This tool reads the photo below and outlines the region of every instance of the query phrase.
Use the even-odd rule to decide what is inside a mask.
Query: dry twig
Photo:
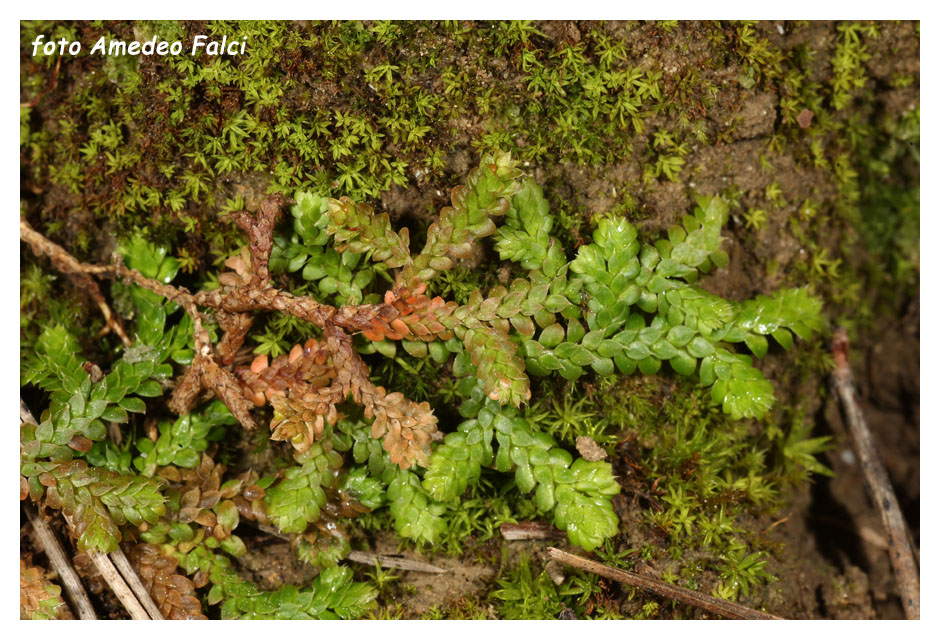
[[[753,620],[781,620],[782,618],[757,610],[663,582],[644,577],[635,573],[602,564],[550,547],[547,552],[551,558],[566,565],[600,575],[652,593],[656,595],[690,605],[727,618]]]
[[[78,288],[88,293],[100,310],[105,319],[106,325],[103,334],[111,330],[119,336],[125,347],[131,346],[132,342],[124,330],[119,320],[112,312],[97,284],[82,268],[81,264],[60,246],[49,241],[43,236],[34,230],[25,220],[21,219],[21,238],[31,246],[36,254],[43,254],[49,257],[57,269],[67,274]]]
[[[50,563],[52,569],[58,574],[70,603],[80,619],[87,620],[97,619],[93,606],[81,581],[68,559],[61,545],[50,527],[36,512],[29,501],[24,501],[22,506],[39,540],[40,544]],[[23,411],[21,402],[21,412]]]
[[[562,540],[566,538],[566,534],[553,526],[539,522],[525,522],[521,523],[503,523],[499,529],[504,540],[540,540],[549,539]]]
[[[382,568],[390,568],[427,573],[440,574],[447,573],[448,570],[423,562],[412,560],[407,558],[378,554],[371,552],[351,551],[347,557],[351,561],[362,564],[375,565],[379,563]]]
[[[886,470],[877,452],[874,440],[859,404],[848,361],[849,343],[846,330],[841,328],[836,331],[833,341],[832,350],[836,365],[832,378],[833,387],[842,404],[843,412],[870,494],[880,513],[885,528],[890,560],[897,580],[905,615],[909,619],[920,619],[920,592],[919,573],[908,534],[908,529]]]
[[[117,550],[109,554],[110,559],[123,577],[134,594],[144,608],[151,619],[156,620],[162,620],[163,616],[147,590],[142,583],[140,578],[130,564],[123,551],[119,546]]]
[[[81,583],[47,525],[35,513],[30,504],[24,501],[23,505],[30,520],[40,537],[51,563],[62,578],[67,592],[72,598],[81,619],[96,619],[93,609]],[[134,619],[152,619],[144,609],[107,555],[89,549],[88,554],[105,580]],[[125,574],[132,576],[141,595],[141,599],[147,608],[156,613],[156,619],[163,619],[153,601],[140,584],[139,578],[132,570],[123,553],[120,549],[112,554]],[[21,422],[37,424],[35,419],[21,398],[20,414]],[[70,529],[74,531],[75,526],[69,517],[63,514]]]
[[[133,619],[138,620],[150,620],[149,616],[105,553],[89,549],[86,553],[93,562],[101,575]]]
[[[406,337],[410,331],[401,318],[412,314],[414,323],[420,320],[442,332],[444,328],[430,316],[423,320],[420,316],[446,304],[439,298],[432,300],[425,296],[423,283],[411,290],[400,288],[387,292],[384,303],[331,307],[306,296],[296,296],[270,286],[268,263],[273,242],[273,228],[286,200],[280,196],[271,196],[262,203],[256,215],[240,211],[233,217],[249,236],[248,251],[226,262],[235,271],[222,274],[220,289],[192,294],[188,290],[153,280],[117,261],[109,266],[82,264],[61,247],[32,229],[25,220],[21,220],[21,238],[37,253],[49,256],[58,270],[70,276],[94,294],[99,289],[90,276],[120,278],[154,292],[180,305],[193,320],[195,355],[191,366],[177,382],[168,407],[178,414],[188,414],[201,399],[203,390],[212,390],[246,429],[256,427],[250,412],[260,393],[228,370],[250,327],[254,311],[271,311],[293,315],[323,329],[323,348],[332,362],[332,383],[317,388],[315,394],[301,393],[292,386],[289,391],[318,416],[333,424],[339,415],[335,407],[349,397],[365,408],[366,418],[374,418],[372,436],[381,439],[393,462],[404,468],[428,462],[431,441],[442,438],[436,427],[437,420],[427,403],[417,403],[370,383],[368,368],[353,347],[350,334],[362,331],[365,335]],[[198,306],[213,308],[224,334],[216,347],[211,342]],[[310,446],[309,437],[291,440],[299,450]],[[261,394],[261,400],[272,398],[270,394]]]

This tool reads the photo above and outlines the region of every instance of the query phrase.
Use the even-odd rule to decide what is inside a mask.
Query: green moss
[[[171,248],[187,286],[201,287],[241,243],[225,213],[254,205],[265,191],[306,192],[393,203],[404,190],[418,192],[439,203],[456,176],[484,150],[505,149],[546,173],[546,195],[556,216],[551,231],[569,257],[590,240],[591,215],[599,209],[569,181],[568,166],[590,166],[594,177],[618,176],[604,212],[636,222],[644,239],[679,219],[680,210],[660,210],[654,197],[699,177],[692,160],[705,148],[739,141],[738,109],[758,91],[775,96],[778,118],[759,155],[763,183],[716,187],[732,205],[732,231],[746,249],[745,268],[772,275],[791,286],[811,286],[834,320],[861,334],[917,296],[919,284],[919,108],[882,109],[883,85],[916,96],[920,75],[905,68],[883,74],[871,62],[887,56],[882,36],[892,26],[850,22],[833,28],[787,22],[785,39],[769,23],[651,23],[548,25],[534,23],[168,22],[21,23],[21,156],[25,211],[37,227],[84,259],[96,259],[100,228],[120,237],[137,232]],[[638,377],[623,382],[590,376],[576,383],[538,385],[525,417],[569,447],[582,434],[635,463],[645,539],[665,541],[663,546],[637,544],[637,556],[659,563],[664,576],[730,597],[754,595],[770,550],[751,529],[752,521],[786,499],[786,488],[825,470],[815,458],[826,444],[811,433],[802,405],[747,424],[726,419],[695,386],[667,377]],[[97,310],[83,306],[73,288],[24,251],[21,281],[21,348],[28,353],[46,326],[77,321],[76,336],[107,361],[114,345],[95,338],[102,325]],[[202,33],[249,39],[244,57],[170,56],[160,63],[126,57],[63,57],[29,57],[27,44],[39,33],[91,43],[100,36],[183,39]],[[510,479],[485,471],[481,482],[444,511],[442,547],[453,554],[468,549],[467,537],[492,541],[500,523],[536,518],[537,507]],[[414,398],[453,407],[443,413],[455,426],[460,395],[448,365],[381,342],[363,345],[377,380]],[[529,567],[505,573],[503,589],[543,594],[549,604],[527,604],[525,595],[498,599],[505,611],[555,613],[558,604],[580,610]],[[428,290],[464,305],[475,289],[487,290],[501,280],[489,253],[478,270],[460,267],[435,280]],[[310,327],[288,316],[259,317],[251,345],[257,353],[281,354],[310,334]],[[823,393],[828,357],[821,342],[797,346],[778,387],[799,381],[813,387],[807,398]],[[343,292],[320,289],[325,278],[292,279],[287,268],[278,283],[294,292],[334,298]],[[764,234],[786,234],[799,251],[788,257],[755,250]],[[126,472],[128,452],[98,445],[86,459]],[[813,188],[807,193],[773,176],[790,157]],[[409,200],[392,205],[418,237],[423,234],[424,212]],[[366,531],[393,528],[386,509],[362,518]],[[636,617],[670,615],[635,602],[619,613]],[[661,51],[675,48],[679,65],[668,70]],[[626,539],[615,538],[609,558],[626,551]],[[604,611],[603,590],[595,590],[593,614]],[[296,231],[288,222],[278,232],[288,241]],[[808,127],[797,122],[804,109],[813,113]],[[624,165],[638,168],[628,179],[616,172]],[[683,553],[699,554],[704,560],[684,562]],[[720,74],[730,67],[735,74],[727,84]]]
[[[272,190],[312,189],[322,194],[376,197],[394,185],[406,185],[422,174],[438,180],[443,176],[446,142],[456,134],[455,122],[480,113],[486,118],[477,146],[483,150],[519,146],[519,156],[536,162],[552,155],[584,162],[609,161],[630,152],[628,130],[642,131],[642,118],[663,101],[657,72],[640,72],[626,64],[624,44],[597,30],[586,43],[553,50],[543,34],[525,24],[457,31],[453,25],[380,24],[370,29],[359,23],[315,23],[302,27],[272,22],[210,22],[203,25],[137,22],[138,34],[186,39],[196,32],[250,41],[244,57],[216,59],[169,55],[160,71],[131,57],[87,57],[87,81],[72,94],[58,96],[51,114],[59,123],[55,145],[41,135],[41,127],[25,129],[21,143],[32,148],[35,181],[50,179],[67,187],[82,206],[125,227],[127,215],[148,212],[159,225],[184,226],[187,216],[211,227],[216,224],[210,212],[222,203],[212,184],[227,176],[255,172],[273,173]],[[25,46],[36,33],[67,30],[69,37],[89,43],[99,37],[133,38],[129,25],[85,23],[52,29],[45,23],[23,23],[22,40]],[[505,55],[525,86],[520,92],[482,76],[495,72],[493,54]],[[296,109],[296,94],[304,92],[310,75],[336,86],[318,99],[317,109]],[[26,95],[38,95],[48,57],[24,65],[23,86]],[[64,58],[62,76],[75,62]],[[458,59],[460,40],[469,52]],[[343,93],[338,86],[363,88]],[[443,92],[431,89],[442,82]]]

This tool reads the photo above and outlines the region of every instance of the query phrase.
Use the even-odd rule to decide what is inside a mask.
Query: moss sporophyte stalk
[[[820,302],[804,289],[784,289],[746,301],[728,301],[696,285],[699,276],[727,264],[721,233],[729,208],[720,197],[701,197],[694,211],[654,243],[641,242],[635,227],[619,215],[600,218],[590,240],[569,257],[551,231],[555,220],[539,185],[506,153],[485,156],[428,227],[423,246],[415,253],[407,228],[394,229],[388,216],[347,198],[335,199],[304,192],[267,198],[257,211],[230,214],[249,239],[245,248],[229,258],[215,288],[193,292],[173,284],[181,265],[163,249],[137,236],[120,244],[124,264],[84,265],[21,221],[21,238],[82,287],[96,286],[90,275],[113,278],[112,297],[134,313],[133,341],[106,374],[85,363],[75,339],[62,327],[47,328],[22,368],[22,378],[51,394],[38,425],[21,426],[22,494],[64,511],[74,524],[81,548],[109,551],[129,535],[151,545],[180,564],[198,587],[212,583],[209,599],[227,617],[353,617],[366,609],[376,594],[337,563],[351,550],[343,521],[386,509],[399,535],[419,541],[438,543],[447,528],[447,516],[488,469],[512,475],[518,490],[532,496],[535,510],[567,533],[570,542],[590,551],[601,548],[620,528],[610,499],[621,490],[610,463],[576,457],[530,419],[531,377],[578,378],[657,373],[665,361],[678,376],[694,377],[731,419],[762,418],[774,403],[773,386],[752,363],[768,351],[768,335],[785,348],[821,329]],[[302,559],[323,569],[310,588],[263,592],[237,576],[228,557],[246,552],[236,530],[241,518],[279,530]],[[225,467],[210,455],[236,424],[252,430],[263,415],[270,420],[270,439],[290,443],[294,462],[278,474],[262,477],[251,469],[223,482]],[[429,402],[377,384],[372,372],[398,366],[397,343],[415,363],[430,362],[453,381],[452,398],[460,418],[444,424]],[[487,236],[518,276],[486,292],[474,288],[461,304],[432,293],[444,275],[472,255],[474,244]],[[238,355],[261,313],[304,322],[307,339],[275,357]],[[168,405],[179,417],[158,421],[153,433],[118,447],[106,438],[105,421],[123,423],[148,410],[147,400],[170,393]],[[293,292],[271,284],[298,283]],[[286,208],[290,214],[285,225],[277,224]]]

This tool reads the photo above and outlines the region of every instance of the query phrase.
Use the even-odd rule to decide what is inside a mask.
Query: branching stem
[[[418,404],[371,384],[368,368],[352,345],[351,333],[381,329],[390,334],[397,321],[402,338],[409,331],[399,318],[408,306],[402,306],[401,297],[406,293],[413,302],[428,302],[422,285],[412,294],[404,290],[388,291],[383,304],[346,305],[338,308],[322,304],[309,296],[295,296],[270,285],[268,262],[273,244],[274,226],[286,201],[283,197],[275,195],[264,200],[255,216],[245,211],[233,214],[235,220],[247,233],[249,240],[247,260],[234,259],[239,277],[230,274],[220,289],[195,293],[145,276],[137,270],[126,267],[116,258],[113,265],[91,265],[79,262],[62,247],[46,238],[21,218],[21,240],[30,245],[36,253],[48,256],[57,269],[75,279],[78,284],[92,293],[110,323],[113,318],[92,276],[122,279],[151,291],[179,305],[192,319],[195,351],[192,364],[178,381],[168,405],[177,414],[189,414],[207,389],[220,398],[244,428],[253,429],[256,425],[251,413],[254,397],[229,369],[252,323],[252,311],[271,311],[291,315],[314,324],[323,331],[325,349],[332,359],[336,379],[319,397],[318,405],[325,415],[336,416],[335,406],[351,394],[354,401],[365,406],[367,418],[375,415],[374,438],[386,434],[385,445],[397,463],[406,468],[415,462],[425,464],[430,453],[429,441],[441,438],[436,430],[436,420],[427,403]],[[199,306],[215,310],[224,333],[217,347],[210,340]]]
[[[97,284],[88,274],[83,265],[61,247],[53,243],[31,228],[25,219],[21,219],[21,238],[29,244],[36,253],[47,255],[53,262],[57,269],[68,275],[79,288],[87,292],[99,308],[105,320],[106,325],[104,332],[113,331],[121,340],[125,347],[131,346],[132,342],[106,302]]]

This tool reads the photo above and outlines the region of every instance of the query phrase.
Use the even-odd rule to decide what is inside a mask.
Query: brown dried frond
[[[383,447],[390,453],[392,461],[405,469],[415,464],[426,464],[430,454],[430,441],[441,438],[436,427],[437,420],[427,403],[414,403],[399,393],[386,394],[385,389],[371,384],[368,369],[353,348],[349,336],[336,327],[328,327],[324,332],[324,341],[320,343],[311,338],[302,348],[297,344],[288,355],[278,357],[269,364],[266,355],[256,358],[251,367],[238,369],[237,373],[246,386],[246,392],[259,407],[269,398],[275,409],[275,417],[271,424],[273,440],[289,440],[301,453],[321,437],[326,424],[334,425],[339,416],[335,406],[349,397],[364,407],[366,418],[375,418],[372,433],[375,438],[385,437]],[[399,301],[406,309],[415,296],[407,296]]]
[[[223,287],[219,289],[200,291],[191,297],[196,304],[232,313],[240,313],[256,311],[270,311],[288,314],[312,323],[317,326],[323,327],[330,323],[337,311],[334,307],[322,304],[309,296],[297,296],[270,286],[258,286],[253,285],[245,287]],[[383,305],[360,305],[352,307],[342,307],[349,310],[342,317],[355,317],[361,312],[369,315],[385,308]]]
[[[223,498],[220,488],[225,469],[224,465],[216,464],[209,455],[203,454],[199,466],[193,469],[183,469],[173,466],[161,467],[156,474],[177,486],[181,495],[179,511],[175,515],[175,520],[184,523],[194,522],[207,528],[208,533],[221,539],[227,537],[229,533],[217,525],[217,516],[212,510]]]
[[[264,489],[255,484],[259,478],[258,472],[250,468],[237,476],[234,480],[228,482],[226,487],[220,490],[221,499],[231,499],[237,496],[242,495],[251,500],[263,499],[266,493]]]
[[[366,418],[375,418],[372,428],[372,437],[378,438],[384,435],[383,448],[390,453],[390,460],[404,469],[416,464],[426,465],[430,455],[430,442],[442,438],[436,427],[437,419],[426,402],[416,403],[406,398],[400,393],[387,394],[384,388],[375,386],[370,380],[368,369],[354,350],[349,336],[334,328],[325,331],[327,345],[333,355],[334,365],[337,371],[336,383],[342,386],[344,394],[351,394],[354,401],[364,407]]]
[[[256,425],[250,414],[252,403],[244,397],[240,383],[230,371],[220,366],[215,360],[214,351],[207,332],[202,324],[202,318],[191,298],[179,301],[193,319],[194,333],[195,355],[191,366],[177,383],[168,405],[171,410],[179,414],[188,414],[196,404],[203,389],[209,389],[225,404],[235,417],[245,428],[254,429]]]
[[[385,307],[395,313],[376,314],[360,327],[364,336],[372,341],[380,341],[384,339],[399,340],[403,339],[429,341],[440,339],[447,340],[453,336],[453,331],[440,321],[451,315],[459,307],[454,301],[446,302],[440,297],[428,298],[424,293],[427,286],[421,282],[411,290],[407,288],[400,288],[393,291],[387,291],[385,295]]]
[[[61,588],[48,580],[41,569],[28,563],[21,556],[20,561],[20,618],[29,620],[34,619],[73,619],[73,615],[61,596]]]
[[[265,490],[255,484],[259,477],[257,472],[250,470],[239,475],[234,483],[222,490],[222,498],[231,499],[239,513],[240,518],[255,521],[261,524],[268,524],[269,520],[267,516],[264,498],[266,494]]]
[[[263,406],[265,402],[275,396],[285,397],[289,389],[294,396],[301,396],[309,392],[329,385],[335,374],[334,368],[328,361],[330,355],[327,349],[314,338],[309,338],[303,346],[296,344],[289,353],[278,357],[269,363],[267,355],[260,355],[254,359],[250,367],[240,367],[236,369],[236,374],[243,383],[245,396],[257,406]]]
[[[292,393],[285,397],[275,395],[270,399],[274,410],[274,417],[271,423],[271,440],[290,441],[300,454],[308,450],[311,444],[322,437],[326,424],[333,425],[343,416],[336,409],[336,404],[343,399],[341,395],[337,396],[336,390],[331,387],[305,393],[299,397]]]
[[[228,408],[236,419],[247,429],[253,429],[257,426],[250,413],[253,405],[245,396],[242,386],[230,371],[221,367],[210,355],[205,355],[199,352],[197,342],[197,352],[190,367],[179,380],[168,404],[169,408],[176,413],[181,415],[190,413],[198,402],[203,389],[210,389]]]
[[[198,403],[201,394],[204,388],[202,384],[202,374],[199,369],[192,365],[177,379],[176,384],[168,404],[171,411],[180,415],[189,414]]]
[[[224,333],[217,346],[217,351],[221,364],[228,366],[234,362],[248,332],[252,327],[254,319],[252,315],[245,313],[229,313],[219,310],[216,314],[216,320]]]
[[[409,287],[399,287],[387,293],[382,304],[347,305],[336,309],[306,296],[296,296],[270,286],[268,262],[273,244],[273,229],[287,199],[273,195],[264,201],[256,215],[245,212],[233,213],[234,220],[249,234],[249,246],[226,263],[233,271],[222,275],[222,289],[192,294],[184,288],[158,282],[120,264],[97,266],[83,264],[21,222],[21,238],[39,251],[51,256],[57,267],[65,273],[123,278],[180,304],[193,320],[195,355],[191,366],[178,380],[168,405],[176,414],[190,414],[207,389],[222,401],[242,425],[250,430],[256,426],[250,411],[274,397],[291,395],[301,403],[290,410],[300,421],[287,417],[289,403],[277,401],[284,415],[273,424],[278,438],[290,439],[304,451],[322,432],[325,422],[333,423],[337,415],[336,405],[349,398],[366,408],[366,415],[376,419],[372,432],[385,436],[384,447],[402,468],[426,463],[430,453],[429,442],[441,438],[428,404],[411,402],[399,394],[389,394],[369,381],[369,370],[353,347],[348,331],[360,331],[370,340],[395,339],[429,340],[450,338],[458,322],[456,303],[425,296],[426,283],[414,280]],[[257,358],[248,369],[240,368],[237,377],[229,369],[252,323],[251,313],[259,310],[286,313],[310,322],[323,329],[323,343],[312,339],[269,364],[266,357]],[[204,327],[198,305],[213,308],[224,334],[216,349]]]
[[[176,572],[178,563],[175,558],[162,554],[157,546],[142,543],[134,546],[127,555],[134,569],[139,575],[144,586],[151,596],[165,619],[184,620],[207,620],[202,611],[200,601],[195,594],[195,586],[189,578]]]
[[[239,513],[240,518],[256,522],[260,524],[269,524],[270,520],[267,515],[266,504],[262,499],[249,499],[243,494],[232,499]]]
[[[221,540],[228,538],[232,532],[217,515],[223,509],[237,509],[242,517],[258,519],[259,514],[263,522],[267,522],[262,500],[266,492],[255,484],[259,477],[256,471],[247,470],[222,487],[222,480],[226,469],[225,465],[215,463],[210,455],[204,454],[198,467],[194,469],[182,469],[171,465],[158,469],[157,474],[171,483],[180,493],[180,510],[170,516],[180,522],[187,523],[194,522],[204,527],[206,534]]]
[[[199,488],[202,493],[213,492],[216,499],[202,508],[211,508],[222,495],[219,491],[223,475],[226,469],[225,465],[216,463],[208,453],[203,453],[198,467],[191,469],[180,469],[180,481],[187,487]]]
[[[326,488],[327,502],[321,510],[321,514],[325,514],[335,519],[340,518],[354,518],[371,511],[371,510],[360,502],[349,493],[338,489]]]
[[[406,398],[399,391],[387,395],[383,387],[373,387],[367,392],[362,392],[366,418],[374,417],[371,433],[372,438],[379,438],[384,436],[383,447],[390,455],[390,460],[405,470],[416,463],[426,467],[430,454],[430,443],[443,437],[437,429],[437,419],[432,412],[427,402],[417,403]]]
[[[253,405],[244,395],[242,387],[232,373],[215,362],[213,358],[197,354],[192,365],[201,368],[203,385],[214,392],[217,397],[227,406],[237,420],[247,429],[254,429],[256,425],[250,414]]]
[[[235,287],[244,286],[248,285],[252,282],[253,276],[251,257],[247,247],[242,247],[240,252],[226,260],[225,266],[229,267],[232,271],[222,273],[219,277],[220,284],[224,286]]]

